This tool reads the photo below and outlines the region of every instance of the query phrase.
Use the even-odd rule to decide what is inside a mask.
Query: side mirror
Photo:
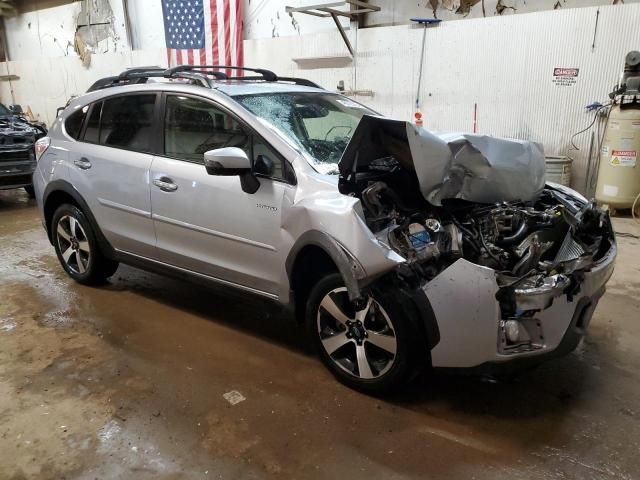
[[[251,163],[245,152],[241,149],[236,147],[226,147],[207,151],[204,154],[204,164],[209,175],[232,176],[242,175],[251,172]]]
[[[16,105],[10,105],[9,108],[10,112],[15,115],[23,115],[24,113],[22,108],[21,105],[20,105],[14,104]]]
[[[225,147],[223,148],[211,150],[204,153],[204,164],[208,174],[220,176],[239,176],[242,190],[251,194],[255,193],[258,189],[260,184],[257,178],[252,174],[251,167],[251,163],[245,152],[241,149],[236,147]]]

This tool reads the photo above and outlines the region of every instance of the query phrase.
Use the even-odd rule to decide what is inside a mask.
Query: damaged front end
[[[28,186],[32,184],[32,175],[35,169],[36,163],[34,148],[35,141],[46,134],[42,128],[32,124],[23,118],[12,114],[0,115],[0,190]],[[0,105],[0,111],[5,111],[6,107]]]
[[[360,198],[367,225],[382,245],[406,259],[392,273],[396,281],[424,292],[436,321],[440,339],[431,352],[433,366],[470,367],[575,348],[612,273],[616,251],[614,234],[607,214],[575,192],[562,186],[544,183],[544,156],[538,144],[473,135],[433,135],[408,123],[364,116],[340,162],[340,191]]]

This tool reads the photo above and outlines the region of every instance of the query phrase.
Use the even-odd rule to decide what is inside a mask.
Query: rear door
[[[88,204],[101,229],[114,248],[147,257],[155,257],[155,233],[151,216],[149,172],[153,156],[151,152],[158,93],[137,93],[114,96],[92,104],[78,141],[69,152],[72,183]]]
[[[241,286],[275,295],[282,267],[280,253],[282,242],[281,218],[283,198],[286,190],[296,188],[283,178],[290,178],[285,162],[275,151],[233,116],[212,102],[198,97],[166,94],[162,154],[154,158],[151,173],[151,194],[153,215],[157,236],[158,256],[166,263],[198,272]],[[250,158],[267,155],[274,165],[270,176],[261,176],[259,190],[252,194],[243,192],[238,176],[213,176],[208,174],[203,164],[205,151],[223,147],[238,147],[244,150]]]

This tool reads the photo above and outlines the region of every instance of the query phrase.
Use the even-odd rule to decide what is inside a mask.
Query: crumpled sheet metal
[[[483,135],[459,133],[435,134],[409,123],[366,115],[360,122],[340,163],[341,172],[353,169],[356,161],[361,164],[389,154],[393,155],[403,167],[415,170],[422,195],[432,204],[441,206],[442,200],[457,198],[475,202],[490,203],[533,199],[541,193],[545,184],[545,159],[542,145],[535,142],[500,138]],[[370,140],[383,138],[382,144],[396,144],[381,154],[364,144]],[[409,145],[409,154],[398,146],[403,140]],[[353,155],[359,150],[362,155]]]

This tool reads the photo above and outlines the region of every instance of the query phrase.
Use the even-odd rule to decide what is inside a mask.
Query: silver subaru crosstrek
[[[137,68],[97,81],[86,94],[72,100],[56,119],[47,137],[37,141],[34,185],[43,224],[64,270],[79,283],[96,284],[113,275],[119,263],[232,287],[291,306],[298,320],[305,324],[324,364],[343,383],[363,391],[378,392],[400,386],[425,367],[464,369],[487,374],[521,368],[573,350],[583,336],[615,263],[616,243],[608,215],[579,194],[563,186],[544,182],[544,154],[539,143],[469,134],[435,134],[407,122],[387,119],[349,98],[321,88],[307,80],[279,77],[269,70],[228,67],[178,67],[170,69]],[[228,70],[245,73],[244,77],[230,77]]]

